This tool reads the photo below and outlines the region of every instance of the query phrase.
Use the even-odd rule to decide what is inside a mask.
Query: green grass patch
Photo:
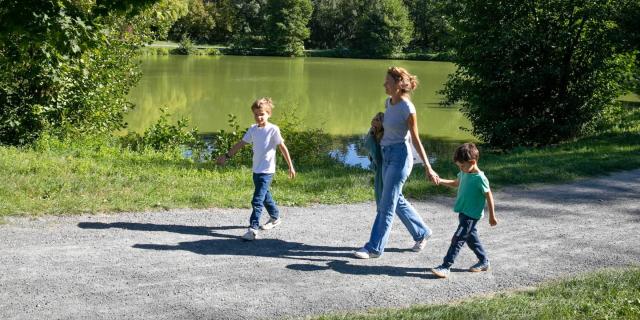
[[[321,316],[316,319],[328,320],[365,319],[369,320],[386,319],[456,319],[547,319],[551,320],[566,319],[640,319],[640,267],[621,270],[605,270],[569,279],[547,283],[534,290],[511,293],[503,293],[487,298],[476,298],[452,304],[419,306],[403,309],[396,309],[374,310],[366,313],[333,315]]]
[[[187,207],[201,208],[208,207],[249,207],[253,188],[251,168],[242,166],[230,167],[219,167],[210,163],[198,163],[184,159],[180,156],[153,152],[131,152],[116,147],[58,146],[41,150],[0,147],[0,175],[5,183],[0,186],[0,216],[15,215],[63,214],[130,211]],[[278,172],[273,183],[274,196],[280,205],[302,206],[314,203],[343,203],[371,199],[370,178],[362,169],[347,168],[337,163],[328,163],[317,168],[300,170],[299,176],[293,180],[287,179],[285,169]]]

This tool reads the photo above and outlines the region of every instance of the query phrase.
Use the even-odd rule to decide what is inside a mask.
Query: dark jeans
[[[480,241],[476,227],[477,223],[479,220],[471,218],[462,213],[459,213],[459,225],[451,241],[451,244],[444,259],[443,266],[447,267],[451,267],[461,248],[462,248],[466,242],[470,248],[481,262],[489,262],[485,251]]]
[[[258,173],[253,173],[253,180],[255,188],[251,203],[252,205],[252,213],[250,219],[250,228],[258,230],[260,217],[262,213],[262,209],[265,208],[271,217],[275,219],[279,218],[279,212],[269,190],[270,185],[274,174]]]

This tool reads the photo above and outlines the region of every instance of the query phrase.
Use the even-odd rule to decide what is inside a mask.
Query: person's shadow
[[[290,259],[324,263],[326,265],[302,264],[292,264],[285,267],[289,269],[300,271],[311,271],[332,270],[340,273],[358,275],[373,275],[410,276],[430,279],[435,277],[429,273],[427,268],[405,268],[390,266],[374,266],[351,264],[347,261],[337,258],[351,258],[356,247],[342,247],[311,245],[277,239],[264,238],[253,241],[244,241],[240,236],[221,233],[216,231],[242,229],[246,226],[231,226],[213,227],[174,225],[164,225],[145,223],[118,222],[112,223],[82,222],[77,225],[83,229],[104,229],[115,228],[138,231],[157,232],[167,232],[194,235],[209,236],[213,239],[182,242],[175,245],[157,244],[134,244],[133,248],[139,249],[165,251],[170,250],[180,250],[187,251],[202,255],[224,255],[247,256]],[[409,249],[400,249],[388,248],[387,252],[400,252],[409,251]]]

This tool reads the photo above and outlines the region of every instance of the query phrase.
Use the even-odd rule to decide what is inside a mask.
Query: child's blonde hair
[[[371,128],[370,134],[374,135],[377,142],[378,142],[379,144],[383,137],[384,133],[384,129],[382,125],[384,118],[384,113],[380,112],[378,112],[373,118],[372,120],[379,121],[381,125],[377,128],[373,126]]]
[[[272,114],[273,104],[272,99],[268,97],[265,97],[255,100],[251,107],[251,111],[258,110],[263,110],[269,114],[270,115]]]
[[[417,76],[411,74],[405,69],[401,67],[390,67],[387,71],[387,75],[391,76],[395,82],[399,84],[401,91],[406,94],[416,89],[418,85],[418,81]]]

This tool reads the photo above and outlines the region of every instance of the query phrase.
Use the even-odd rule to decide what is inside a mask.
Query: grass
[[[395,309],[373,310],[366,313],[328,315],[315,318],[319,320],[329,320],[364,319],[371,320],[394,319],[444,319],[547,319],[551,320],[568,319],[640,319],[640,268],[635,267],[621,270],[608,269],[568,279],[547,283],[533,290],[519,292],[498,294],[492,297],[477,298],[449,304],[437,305],[416,306],[404,309]]]
[[[0,216],[15,215],[64,214],[162,209],[185,207],[201,208],[208,207],[248,207],[253,190],[250,168],[241,166],[220,168],[210,163],[197,163],[174,156],[151,152],[139,153],[126,151],[113,147],[62,146],[41,150],[0,147],[0,175],[4,182],[0,188]],[[371,191],[369,185],[370,177],[361,169],[347,168],[336,163],[328,163],[322,167],[306,170],[293,180],[288,179],[284,170],[277,173],[273,183],[273,194],[281,205],[302,206],[314,203],[340,203],[369,200]]]
[[[250,168],[241,166],[218,167],[210,163],[197,163],[184,159],[178,154],[168,154],[153,152],[133,152],[105,144],[80,141],[66,144],[54,143],[33,148],[19,148],[0,146],[0,173],[3,183],[0,187],[0,217],[16,215],[67,214],[133,211],[176,208],[237,207],[248,208],[253,188]],[[486,173],[494,189],[512,185],[540,183],[557,183],[624,170],[640,168],[640,108],[632,108],[624,125],[602,134],[545,148],[516,150],[507,153],[485,152],[481,155],[480,166]],[[316,203],[332,204],[368,201],[373,199],[372,174],[367,170],[345,167],[333,161],[327,161],[312,167],[298,167],[298,177],[292,181],[286,178],[286,170],[281,168],[274,179],[273,186],[274,197],[281,205],[304,206]],[[404,189],[404,194],[410,198],[425,199],[436,194],[454,194],[452,189],[427,183],[423,170],[415,168]],[[453,178],[457,172],[456,166],[447,159],[436,162],[435,169],[442,177]]]

